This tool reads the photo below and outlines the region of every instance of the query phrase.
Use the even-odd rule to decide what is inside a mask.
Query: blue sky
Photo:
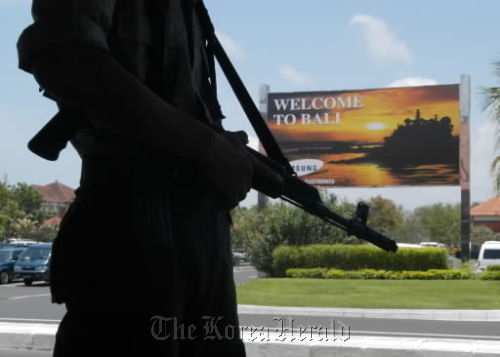
[[[472,143],[472,201],[482,201],[492,197],[489,164],[494,156],[494,144],[493,129],[481,107],[481,97],[478,93],[481,86],[494,86],[498,84],[492,70],[491,61],[500,58],[500,45],[498,38],[500,31],[500,1],[494,0],[459,1],[439,0],[402,1],[390,0],[270,0],[234,1],[205,0],[220,37],[252,95],[257,99],[259,86],[266,82],[274,92],[382,88],[390,85],[435,84],[459,83],[461,73],[470,75],[472,82],[472,115],[471,119]],[[39,94],[36,84],[31,76],[17,69],[17,55],[15,45],[20,32],[31,22],[30,8],[31,0],[0,0],[0,179],[7,178],[9,183],[22,182],[33,184],[46,184],[56,180],[77,188],[80,169],[79,159],[72,148],[66,149],[57,162],[44,161],[31,153],[26,147],[27,142],[56,110],[54,105]],[[378,195],[392,199],[407,208],[440,202],[455,203],[460,201],[460,190],[456,187],[413,188],[335,189],[331,191],[352,201]],[[227,118],[225,125],[230,130],[245,130],[254,135],[222,75],[219,75],[220,98]],[[245,202],[250,205],[255,202],[255,192]]]

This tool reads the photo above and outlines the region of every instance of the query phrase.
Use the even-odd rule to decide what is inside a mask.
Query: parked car
[[[49,282],[49,265],[52,247],[52,243],[42,243],[28,246],[21,254],[14,267],[15,276],[23,279],[25,286],[30,286],[35,281],[42,281]]]
[[[6,243],[11,244],[18,246],[27,246],[33,244],[37,244],[38,242],[33,240],[20,238],[7,238],[6,241]]]
[[[14,266],[20,255],[26,248],[14,248],[12,249],[4,248],[0,250],[0,284],[6,284],[10,282],[14,279]]]
[[[424,247],[419,244],[405,243],[400,243],[398,242],[397,244],[398,248],[421,248]]]
[[[446,246],[445,244],[437,242],[420,242],[420,245],[424,247],[434,247],[445,248]]]
[[[34,244],[38,244],[36,243],[25,243],[21,242],[19,243],[0,243],[0,249],[8,249],[21,248],[25,248],[29,245]]]
[[[243,263],[248,262],[248,255],[246,252],[238,251],[233,251],[232,253],[233,261],[233,265],[240,265]]]
[[[478,259],[476,265],[476,271],[485,271],[487,266],[492,265],[500,265],[500,241],[487,241],[482,244],[480,249]]]

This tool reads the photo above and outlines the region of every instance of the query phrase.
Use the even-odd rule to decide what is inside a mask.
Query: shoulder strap
[[[256,106],[238,74],[217,37],[212,23],[207,10],[202,1],[197,1],[197,13],[208,44],[208,47],[213,55],[217,60],[227,79],[256,133],[268,156],[284,166],[290,174],[296,175],[289,162],[283,154],[260,112]],[[215,85],[215,77],[212,78],[212,85]],[[212,59],[212,67],[214,65]]]

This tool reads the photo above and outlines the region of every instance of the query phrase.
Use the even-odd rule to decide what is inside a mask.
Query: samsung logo
[[[301,176],[313,173],[319,170],[324,165],[323,161],[315,159],[300,159],[302,160],[297,160],[291,161],[291,165],[294,170],[297,174],[299,176]]]

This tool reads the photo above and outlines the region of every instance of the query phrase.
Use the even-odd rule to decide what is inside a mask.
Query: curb
[[[17,350],[21,349],[25,350],[48,351],[52,350],[58,325],[54,324],[39,324],[17,323],[6,323],[0,322],[0,349],[8,349]]]
[[[413,338],[378,337],[356,336],[345,338],[332,338],[314,339],[310,338],[296,339],[285,337],[281,334],[271,333],[263,335],[243,335],[247,353],[247,357],[324,357],[339,356],[360,357],[364,356],[383,357],[485,357],[500,356],[500,341],[492,341]],[[0,323],[0,351],[52,351],[57,325],[49,324]]]
[[[345,308],[322,308],[300,307],[284,307],[268,306],[246,305],[238,305],[238,314],[244,314],[267,315],[278,315],[282,316],[287,314],[297,316],[320,316],[327,317],[331,316],[340,317],[369,318],[394,319],[433,320],[440,321],[492,321],[490,322],[500,321],[500,310],[437,310],[393,309],[367,309]]]
[[[471,341],[444,339],[401,338],[353,336],[348,341],[308,342],[245,342],[248,357],[330,357],[334,356],[343,357],[429,357],[487,357],[500,356],[500,342],[494,341]]]

